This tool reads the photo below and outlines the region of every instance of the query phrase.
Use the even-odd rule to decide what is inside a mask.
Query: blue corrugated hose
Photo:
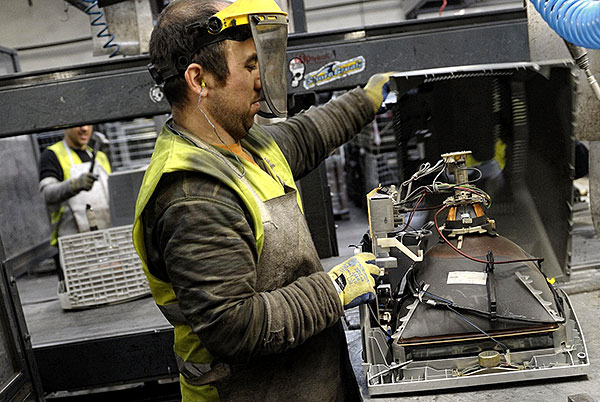
[[[590,49],[600,49],[600,1],[596,0],[531,0],[537,10],[554,31],[566,40],[578,46]]]

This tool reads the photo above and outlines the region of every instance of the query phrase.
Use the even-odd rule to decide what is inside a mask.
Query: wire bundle
[[[482,172],[478,169],[473,167],[463,168],[461,169],[476,171],[479,176],[465,184],[451,184],[438,181],[439,178],[444,171],[445,167],[443,160],[439,160],[433,167],[428,163],[423,163],[415,174],[412,175],[411,178],[402,183],[399,194],[399,205],[411,203],[417,201],[417,207],[425,195],[437,193],[450,193],[456,190],[466,191],[482,197],[485,203],[485,206],[489,208],[491,205],[491,197],[484,191],[470,184],[476,182],[482,178]],[[413,183],[417,180],[437,172],[437,174],[430,185],[421,186],[412,191]],[[402,197],[403,190],[406,186],[406,195]]]
[[[412,209],[405,225],[401,230],[402,233],[408,229],[416,211],[437,209],[433,221],[433,223],[440,238],[450,247],[459,254],[468,259],[480,263],[487,264],[488,261],[473,257],[463,252],[456,247],[445,237],[440,228],[437,221],[438,215],[451,205],[444,205],[419,209],[419,206],[427,195],[437,193],[450,193],[457,190],[471,193],[482,198],[487,209],[491,206],[492,200],[490,196],[484,191],[471,184],[481,179],[482,174],[479,169],[471,167],[462,169],[472,170],[478,172],[479,176],[465,184],[453,184],[437,181],[446,168],[443,160],[439,160],[433,167],[428,163],[423,163],[415,174],[409,179],[402,183],[399,193],[400,205],[415,203],[415,205]],[[417,180],[433,173],[437,173],[431,184],[418,187],[415,190],[411,191],[413,183]],[[531,258],[524,259],[500,261],[496,261],[495,264],[505,264],[521,262],[532,262],[541,263],[544,258]],[[406,187],[406,196],[401,197],[404,187]]]

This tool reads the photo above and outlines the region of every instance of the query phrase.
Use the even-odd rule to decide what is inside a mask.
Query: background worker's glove
[[[375,299],[375,292],[374,288],[375,282],[372,275],[379,275],[380,271],[378,267],[374,264],[375,256],[370,253],[359,253],[333,268],[328,274],[332,280],[337,291],[344,308],[350,308]]]
[[[385,73],[379,73],[374,75],[370,77],[367,83],[364,88],[367,95],[371,101],[373,105],[376,114],[380,108],[382,103],[387,96],[389,92],[389,77],[398,72],[387,72]]]
[[[87,191],[91,189],[94,183],[97,179],[97,176],[91,173],[86,172],[76,178],[72,179],[72,187],[74,191],[79,192],[84,190]]]

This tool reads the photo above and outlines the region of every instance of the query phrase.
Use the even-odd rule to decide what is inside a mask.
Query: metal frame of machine
[[[525,9],[501,11],[467,16],[441,18],[431,21],[423,20],[348,30],[306,34],[291,34],[288,41],[287,61],[299,58],[305,65],[307,73],[331,61],[340,61],[362,55],[366,61],[365,70],[307,91],[303,86],[289,87],[289,96],[351,88],[365,83],[370,75],[383,71],[400,71],[456,65],[506,62],[529,59],[529,47],[527,39],[527,21]],[[146,67],[149,62],[149,56],[137,56],[119,60],[0,77],[0,114],[7,116],[0,125],[0,138],[63,128],[84,123],[100,123],[169,113],[170,108],[165,98],[154,103],[149,95],[154,83]],[[22,110],[30,105],[44,104],[44,109],[35,109],[23,115]],[[471,50],[466,54],[460,51],[444,51],[458,47]],[[293,77],[290,71],[287,82],[292,83]],[[412,57],[403,57],[408,52]]]
[[[520,361],[534,361],[538,367],[519,371],[513,370],[502,372],[501,368],[495,372],[491,370],[484,372],[485,368],[480,365],[480,361],[477,356],[433,361],[424,361],[416,363],[409,360],[391,365],[381,358],[382,344],[385,345],[384,335],[379,328],[369,328],[365,323],[365,343],[371,348],[367,354],[372,363],[365,363],[365,370],[369,394],[374,395],[401,393],[408,393],[427,390],[434,390],[483,385],[490,385],[511,382],[584,375],[588,373],[589,365],[585,344],[577,318],[574,312],[570,311],[573,326],[570,333],[581,335],[580,341],[582,346],[581,351],[574,355],[567,352],[556,353],[555,350],[548,350],[546,354],[535,355],[530,352],[512,353],[512,359]],[[455,375],[456,367],[474,367],[482,372],[476,375],[464,376]],[[404,379],[395,379],[389,374],[395,371],[402,372]],[[567,302],[566,306],[571,306],[566,294],[563,294]],[[502,363],[507,361],[502,357]]]
[[[436,165],[424,163],[416,174],[408,177],[399,190],[394,187],[376,189],[368,195],[370,243],[362,248],[374,252],[383,274],[378,285],[376,302],[360,307],[364,370],[370,395],[402,393],[529,380],[584,375],[589,370],[589,360],[581,327],[566,293],[554,287],[553,272],[542,271],[541,261],[507,240],[495,245],[513,244],[520,258],[494,257],[493,251],[475,247],[485,257],[473,258],[460,251],[469,237],[478,239],[497,237],[495,221],[486,217],[484,204],[491,200],[487,194],[473,186],[467,175],[466,152],[446,154]],[[401,94],[423,83],[499,75],[514,76],[516,81],[525,82],[535,74],[550,78],[552,68],[569,68],[569,62],[559,61],[545,64],[517,63],[438,69],[397,74],[393,78],[393,86]],[[418,229],[410,229],[410,221],[426,194],[451,193],[431,222]],[[527,125],[527,110],[521,89],[516,91],[517,111],[513,110],[513,133],[517,139]],[[431,185],[418,187],[422,194],[407,201],[410,185],[405,198],[401,197],[403,187],[430,174],[436,177]],[[440,245],[427,248],[427,239],[433,231],[434,223],[442,246],[449,245],[465,259],[452,251],[440,254]],[[520,175],[513,175],[511,186],[515,192],[528,191]],[[422,262],[436,261],[435,270],[415,278]],[[458,269],[447,272],[439,269],[446,264],[440,255],[450,258]],[[450,210],[444,226],[438,227],[437,215],[446,208]],[[436,181],[447,167],[447,177],[454,177],[454,185]],[[529,197],[515,197],[516,211],[529,211],[521,206]],[[521,301],[512,306],[506,297]],[[454,247],[447,238],[456,240]]]
[[[427,390],[433,390],[534,380],[585,375],[589,370],[589,362],[587,350],[579,322],[565,293],[561,291],[570,321],[562,334],[566,336],[556,339],[558,348],[543,350],[538,354],[528,351],[511,353],[512,361],[533,361],[534,365],[529,369],[516,370],[497,368],[493,370],[481,365],[481,360],[477,355],[457,358],[433,360],[415,362],[411,360],[399,361],[392,364],[388,363],[385,336],[381,329],[371,327],[368,321],[368,312],[365,307],[361,308],[361,323],[364,349],[367,362],[363,363],[369,395],[409,393]],[[473,375],[459,376],[457,367],[475,369],[481,372]],[[562,343],[574,345],[575,340],[579,350],[575,353],[567,350],[559,351]],[[501,364],[507,363],[505,357],[501,357]]]
[[[31,338],[26,323],[17,289],[15,278],[19,273],[21,267],[36,260],[40,253],[40,245],[34,246],[29,251],[14,252],[24,247],[15,247],[17,243],[10,233],[11,228],[7,226],[6,230],[0,231],[0,360],[2,365],[0,369],[0,400],[13,401],[31,401],[38,400],[42,394],[41,382],[32,347]],[[20,71],[18,58],[15,50],[0,46],[0,73]],[[28,142],[15,140],[2,140],[3,146],[21,146]],[[0,194],[9,193],[3,183]],[[6,214],[2,222],[6,225]],[[17,187],[13,185],[11,192]],[[14,216],[14,212],[7,208]]]
[[[548,276],[564,279],[570,274],[571,256],[571,235],[573,195],[572,187],[574,159],[574,113],[576,84],[572,75],[573,62],[569,60],[557,60],[540,63],[505,63],[467,66],[413,71],[397,74],[393,79],[392,86],[401,94],[394,110],[400,169],[399,183],[406,180],[411,173],[407,169],[417,169],[421,162],[435,163],[441,153],[452,152],[458,147],[472,150],[475,156],[486,158],[484,147],[493,155],[496,140],[502,139],[505,144],[502,191],[490,189],[495,199],[491,212],[501,225],[503,234],[520,244],[527,252],[545,256],[544,271]],[[412,162],[405,158],[414,130],[426,129],[429,136],[422,145],[423,156]],[[420,115],[416,119],[406,114],[416,111]]]
[[[31,401],[38,400],[42,393],[41,383],[31,342],[31,337],[28,332],[16,286],[14,274],[9,264],[3,263],[0,267],[0,340],[4,345],[0,350],[0,354],[3,358],[3,374],[0,380],[0,399],[10,401],[14,400]],[[0,257],[4,257],[4,252],[0,246]]]

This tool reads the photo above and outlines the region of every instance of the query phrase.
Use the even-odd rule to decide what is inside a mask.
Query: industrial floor
[[[579,396],[572,401],[600,401],[600,365],[597,360],[600,355],[600,242],[595,235],[587,203],[577,203],[575,209],[573,241],[573,269],[569,283],[561,285],[569,294],[583,329],[591,362],[589,376],[564,379],[542,380],[520,383],[503,384],[491,387],[466,388],[432,393],[422,392],[418,394],[378,397],[368,397],[362,367],[360,331],[355,328],[346,331],[352,363],[364,396],[365,401],[381,402],[396,401],[444,401],[471,402],[487,400],[492,401],[530,401],[534,402],[567,401],[569,397]],[[52,275],[22,277],[17,282],[28,327],[34,348],[47,346],[59,342],[66,342],[84,339],[165,328],[169,325],[160,314],[149,297],[121,304],[82,311],[67,313],[61,310],[56,294],[56,277]],[[350,208],[349,219],[336,221],[337,233],[340,256],[322,260],[326,271],[353,254],[353,249],[349,245],[356,244],[368,228],[366,214],[358,208]],[[160,397],[154,389],[154,397],[141,397],[140,393],[132,389],[106,389],[104,394],[84,395],[54,394],[49,397],[73,401],[100,401],[109,399],[166,401],[177,400],[173,394],[177,384],[168,384],[159,388],[170,392]],[[345,322],[348,329],[358,327],[358,309],[347,310]]]

